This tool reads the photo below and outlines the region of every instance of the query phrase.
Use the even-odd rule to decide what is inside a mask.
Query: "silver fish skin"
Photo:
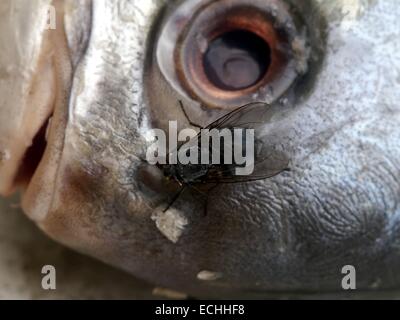
[[[79,12],[87,23],[83,45],[71,35],[77,20],[65,10],[67,35],[63,42],[69,49],[68,58],[60,59],[69,66],[71,80],[64,76],[62,91],[69,98],[60,100],[53,109],[63,129],[58,131],[52,120],[48,147],[38,169],[27,187],[23,200],[24,210],[50,237],[78,251],[95,257],[152,283],[200,297],[266,297],[272,295],[294,295],[298,292],[342,292],[342,266],[353,265],[357,271],[357,289],[361,291],[399,288],[400,194],[400,128],[400,72],[400,19],[400,7],[396,0],[352,1],[303,0],[295,2],[305,13],[310,2],[326,22],[323,35],[323,60],[310,85],[294,93],[288,104],[281,101],[274,106],[279,127],[276,141],[290,149],[291,170],[270,179],[249,183],[218,186],[209,196],[206,217],[202,198],[193,193],[186,194],[165,214],[154,203],[165,204],[162,178],[154,168],[143,166],[143,159],[150,143],[149,130],[157,125],[164,126],[166,118],[188,124],[177,103],[180,93],[150,72],[156,63],[154,48],[163,19],[179,5],[180,1],[134,0],[96,0]],[[203,109],[196,115],[206,123],[218,117],[219,113]],[[188,108],[194,110],[198,104],[194,101]],[[315,26],[314,32],[323,32]]]

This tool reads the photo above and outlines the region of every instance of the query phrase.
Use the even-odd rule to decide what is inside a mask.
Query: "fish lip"
[[[63,3],[56,3],[57,10],[57,19],[62,26],[49,33],[48,41],[51,48],[51,58],[54,86],[54,96],[52,102],[49,116],[43,123],[42,129],[38,131],[36,136],[38,143],[33,146],[37,148],[41,143],[43,148],[39,149],[38,158],[24,192],[22,198],[22,208],[29,217],[37,222],[39,222],[49,214],[52,208],[58,185],[58,178],[63,155],[66,132],[68,121],[68,107],[70,99],[73,73],[71,54],[66,33],[64,26],[64,12],[62,7]]]
[[[12,112],[12,102],[6,105],[3,110],[16,117],[18,127],[9,125],[5,130],[0,130],[7,135],[6,139],[0,139],[0,195],[9,196],[17,190],[21,190],[21,206],[28,217],[38,222],[43,219],[51,212],[60,184],[59,174],[64,154],[64,142],[68,123],[70,122],[68,110],[71,96],[71,90],[74,71],[86,48],[90,35],[83,26],[90,22],[91,4],[88,0],[81,10],[69,10],[64,1],[52,2],[55,7],[57,25],[56,29],[43,29],[38,37],[34,53],[34,59],[27,75],[17,87],[23,87],[20,112]],[[85,23],[77,27],[77,19],[84,13]]]
[[[65,1],[44,0],[41,4],[33,8],[39,12],[36,20],[32,19],[17,27],[15,33],[21,28],[25,28],[25,24],[32,24],[30,37],[37,37],[24,47],[25,55],[15,57],[5,64],[6,78],[0,78],[4,83],[20,93],[20,97],[5,99],[4,104],[0,106],[0,115],[13,117],[11,122],[2,117],[2,121],[8,124],[0,127],[0,195],[9,196],[17,191],[21,191],[23,206],[25,202],[26,194],[32,193],[32,185],[37,176],[39,167],[44,167],[46,154],[51,153],[53,158],[61,161],[62,147],[68,116],[68,108],[73,72],[84,53],[90,37],[90,27],[88,32],[86,27],[91,24],[91,0],[85,0],[80,7],[72,7]],[[51,4],[55,9],[57,25],[55,29],[47,28],[48,24],[45,4]],[[57,176],[46,175],[52,185]],[[19,37],[15,36],[13,45],[18,48]],[[52,144],[54,140],[58,140],[56,149]],[[58,167],[59,163],[52,162],[52,167]],[[29,56],[30,60],[26,61],[25,56]],[[54,168],[53,173],[57,173],[58,169]],[[15,60],[15,64],[9,63]]]
[[[29,76],[29,82],[23,89],[21,102],[23,105],[21,108],[21,113],[13,115],[19,121],[13,121],[16,125],[12,129],[5,132],[6,137],[2,142],[2,146],[3,154],[7,155],[0,160],[0,175],[1,179],[0,188],[0,193],[6,196],[12,194],[15,190],[19,188],[23,190],[28,186],[37,165],[40,161],[41,155],[44,151],[46,130],[47,125],[54,112],[56,80],[57,76],[54,70],[54,63],[51,45],[49,37],[44,35],[40,50],[34,68]],[[6,105],[5,110],[14,108],[14,105]]]

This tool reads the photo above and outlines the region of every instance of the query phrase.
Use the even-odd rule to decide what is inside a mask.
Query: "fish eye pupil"
[[[211,41],[206,52],[203,57],[203,63],[204,71],[209,81],[222,90],[234,91],[244,89],[252,86],[258,83],[266,74],[269,68],[271,61],[271,51],[267,42],[254,33],[246,30],[233,30],[223,34]]]

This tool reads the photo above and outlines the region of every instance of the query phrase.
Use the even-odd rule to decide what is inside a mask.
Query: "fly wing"
[[[214,183],[225,183],[244,182],[264,179],[269,178],[289,169],[289,158],[285,146],[280,143],[280,137],[279,132],[283,129],[279,123],[279,119],[275,119],[276,109],[264,103],[250,103],[231,112],[207,126],[208,129],[227,129],[231,130],[236,129],[254,129],[254,169],[249,175],[238,175],[236,169],[242,167],[236,163],[231,164],[211,165],[206,176],[204,178],[205,182]],[[245,141],[242,141],[241,148],[246,153]],[[232,144],[232,154],[236,145]]]
[[[248,182],[257,180],[261,180],[273,177],[284,171],[289,171],[289,159],[285,153],[280,151],[275,151],[263,159],[257,159],[254,165],[254,169],[252,173],[248,175],[235,175],[236,165],[212,165],[205,176],[203,180],[206,183],[231,183]]]
[[[271,119],[275,113],[272,107],[265,103],[255,102],[257,103],[250,103],[236,109],[223,116],[207,126],[206,128],[210,130],[214,128],[218,129],[227,128],[255,128],[263,125],[271,121]]]

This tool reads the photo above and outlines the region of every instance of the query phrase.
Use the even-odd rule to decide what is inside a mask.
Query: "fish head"
[[[20,185],[24,189],[22,200],[24,211],[44,232],[57,241],[155,284],[204,297],[290,295],[299,292],[342,292],[343,267],[350,265],[357,271],[357,290],[391,289],[399,286],[400,192],[398,160],[400,156],[399,104],[400,94],[399,6],[395,0],[334,0],[165,1],[161,0],[113,1],[37,1],[29,1],[30,9],[18,5],[25,1],[2,1],[0,9],[0,24],[7,26],[12,50],[1,58],[0,75],[1,116],[0,139],[0,191],[6,195]],[[159,168],[146,162],[146,153],[153,140],[152,129],[169,130],[169,121],[177,121],[177,131],[196,123],[204,127],[241,105],[258,100],[272,106],[274,123],[268,130],[274,134],[274,143],[289,151],[290,169],[272,178],[244,183],[220,184],[207,191],[191,188],[177,199],[169,210],[163,210],[176,190],[165,186],[165,177]],[[48,5],[56,6],[58,27],[54,30],[45,30],[47,9]]]

